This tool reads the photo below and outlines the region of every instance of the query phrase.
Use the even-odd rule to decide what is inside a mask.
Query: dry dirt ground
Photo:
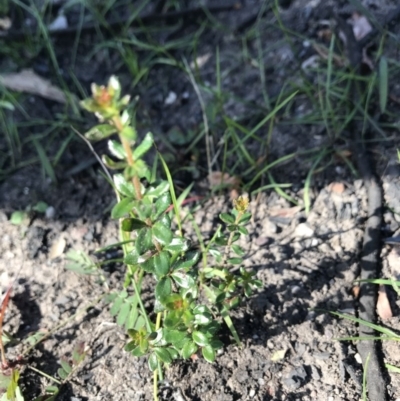
[[[160,384],[160,399],[180,401],[289,400],[359,401],[362,397],[362,368],[354,341],[336,341],[342,337],[357,336],[357,327],[352,323],[331,315],[325,311],[336,311],[356,315],[357,305],[351,290],[359,273],[358,260],[362,241],[367,205],[364,183],[352,174],[340,159],[335,159],[328,168],[314,174],[311,187],[311,210],[308,215],[269,189],[250,200],[254,218],[249,226],[250,237],[242,244],[248,252],[246,264],[256,270],[265,287],[233,313],[233,320],[243,342],[243,348],[236,347],[227,329],[222,330],[224,346],[213,365],[199,359],[173,363],[166,372],[164,382]],[[42,178],[40,167],[23,168],[8,177],[0,184],[0,284],[3,290],[16,278],[4,329],[20,340],[38,331],[45,333],[66,322],[27,356],[27,364],[56,377],[60,359],[69,358],[76,344],[84,343],[89,353],[71,380],[64,386],[57,400],[135,401],[152,399],[152,378],[145,358],[136,359],[123,350],[128,336],[110,315],[108,305],[98,300],[105,289],[93,278],[81,276],[65,269],[65,253],[71,249],[93,253],[97,248],[118,242],[117,225],[108,217],[114,195],[95,164],[78,172],[70,171],[81,159],[92,157],[84,145],[77,142],[68,148],[57,171],[58,184]],[[150,127],[156,135],[166,135],[176,124],[185,132],[203,120],[195,92],[189,81],[169,66],[152,70],[149,79],[151,83],[142,95],[143,108],[154,123],[143,120],[141,134]],[[251,103],[230,101],[224,109],[229,116],[246,115],[255,103],[262,101],[258,70],[249,64],[235,65],[233,55],[240,50],[241,42],[229,31],[200,44],[202,53],[212,52],[211,60],[201,70],[204,81],[215,82],[215,43],[219,43],[223,88]],[[398,132],[393,128],[386,131],[388,140],[376,143],[371,148],[378,174],[385,192],[384,237],[395,236],[400,228],[400,171],[396,151]],[[295,54],[285,42],[282,32],[265,28],[263,40],[267,73],[266,88],[273,98],[296,68],[302,53]],[[274,160],[286,154],[303,151],[323,143],[325,134],[321,126],[276,125],[272,137],[270,157]],[[289,28],[305,36],[310,35],[318,21],[330,15],[323,15],[329,4],[341,9],[349,6],[340,2],[294,2],[287,9],[281,10],[283,20]],[[294,183],[287,193],[300,202],[304,197],[304,182],[313,160],[299,157],[273,170],[275,181]],[[227,195],[211,197],[194,208],[194,216],[205,238],[210,238],[216,227],[216,216],[231,206]],[[13,211],[44,201],[55,209],[49,218],[34,212],[28,225],[12,225],[9,219]],[[400,277],[400,265],[396,248],[384,244],[382,251],[382,277]],[[27,367],[22,374],[22,387],[28,401],[38,395],[48,382]],[[104,273],[112,288],[121,288],[124,275],[123,265],[112,264],[104,266]],[[378,348],[382,361],[400,366],[398,345],[387,342]],[[400,381],[396,373],[384,373],[390,400],[400,399]],[[388,293],[394,317],[384,322],[389,328],[399,328],[400,301],[389,288]],[[227,26],[245,24],[251,13],[240,16],[228,13],[217,16]],[[99,76],[100,65],[92,71],[84,65],[79,73],[89,82]],[[364,1],[373,12],[383,13],[393,4],[387,1],[378,11],[374,1]],[[63,255],[51,259],[52,246],[65,241]],[[51,114],[57,106],[43,102],[33,108],[40,114],[45,108]],[[179,100],[170,106],[164,101],[172,90]],[[292,108],[292,113],[302,113],[306,107],[300,100]],[[204,186],[196,185],[192,195],[204,194]],[[253,1],[246,6],[251,10],[258,9],[259,2]],[[179,175],[181,182],[194,180],[191,175]],[[248,144],[248,152],[256,152],[257,144]],[[110,251],[101,257],[111,259],[116,256]],[[274,18],[268,13],[264,18],[268,24]],[[121,71],[122,80],[128,80],[128,74]],[[205,182],[201,173],[198,184]],[[18,346],[10,355],[20,352]]]

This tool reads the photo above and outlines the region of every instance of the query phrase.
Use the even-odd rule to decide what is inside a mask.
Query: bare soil
[[[333,316],[327,311],[337,311],[357,316],[357,303],[352,289],[359,272],[358,263],[367,208],[364,184],[352,174],[342,159],[332,159],[329,166],[313,174],[311,190],[312,205],[309,215],[269,189],[250,200],[254,218],[249,226],[250,238],[242,244],[248,252],[246,266],[254,268],[265,287],[232,314],[234,323],[243,342],[243,348],[237,348],[226,327],[222,331],[224,345],[214,365],[200,358],[171,364],[160,387],[160,399],[180,401],[291,400],[359,401],[362,397],[362,367],[354,341],[337,341],[345,337],[357,336],[357,328],[353,323]],[[65,269],[64,255],[69,249],[82,250],[91,254],[98,248],[118,242],[117,224],[108,217],[114,194],[83,144],[73,140],[56,170],[58,183],[44,179],[38,166],[19,169],[0,184],[0,284],[3,291],[15,279],[11,302],[4,328],[19,341],[38,331],[45,333],[80,312],[30,353],[26,363],[56,377],[60,359],[69,358],[74,347],[81,342],[87,347],[88,355],[71,381],[63,387],[58,400],[82,400],[115,401],[152,400],[152,377],[145,358],[134,358],[123,350],[128,336],[110,315],[108,305],[99,299],[105,290],[95,278],[79,276]],[[142,96],[138,122],[141,136],[151,128],[162,151],[183,166],[196,168],[176,171],[177,186],[197,180],[192,195],[205,195],[206,179],[204,140],[188,155],[182,151],[189,145],[183,140],[171,150],[161,138],[177,140],[170,129],[179,130],[184,137],[202,122],[202,114],[195,91],[184,73],[170,66],[158,66],[152,69],[146,84],[134,89]],[[215,46],[219,45],[221,69],[223,73],[222,88],[245,101],[229,100],[224,109],[228,116],[241,116],[241,122],[251,124],[261,120],[263,97],[258,69],[237,59],[242,45],[237,33],[258,10],[260,2],[249,0],[242,11],[222,13],[215,17],[227,27],[226,32],[209,30],[200,40],[201,55],[209,54],[209,60],[200,70],[203,81],[215,85]],[[302,151],[323,145],[326,135],[322,126],[301,126],[278,124],[271,135],[270,161],[296,151],[300,156],[271,170],[276,181],[294,183],[287,193],[301,202],[304,195],[304,182],[313,161]],[[274,16],[270,11],[263,18],[262,42],[269,97],[275,98],[310,50],[301,40],[295,41],[296,55],[281,32],[273,26]],[[400,228],[400,171],[396,151],[398,132],[393,128],[386,131],[386,141],[371,143],[370,150],[385,193],[384,237],[397,235]],[[340,1],[318,2],[294,1],[280,12],[286,27],[302,35],[313,37],[319,21],[330,16],[333,10],[344,12],[349,6]],[[229,195],[212,196],[192,210],[205,238],[210,238],[216,227],[218,214],[230,207]],[[96,79],[105,80],[108,73],[118,73],[126,85],[130,78],[128,71],[109,71],[104,57],[91,69],[83,64],[85,45],[78,49],[77,77],[86,85]],[[55,214],[49,218],[35,212],[28,225],[14,226],[9,220],[11,214],[40,200],[55,208]],[[49,382],[26,367],[22,374],[22,387],[28,401],[38,395]],[[396,247],[384,245],[382,249],[382,277],[400,277],[399,255]],[[103,268],[112,288],[121,288],[124,276],[123,266],[110,264]],[[400,365],[397,344],[387,342],[378,347],[383,362]],[[400,301],[389,287],[388,294],[394,317],[384,322],[387,327],[400,330]],[[400,381],[396,373],[385,373],[390,400],[400,399]],[[363,1],[373,13],[384,14],[395,2],[383,2]],[[53,114],[59,107],[36,98],[35,114]],[[69,43],[65,38],[55,40],[55,48],[62,66],[69,62],[61,43]],[[310,106],[300,97],[292,106],[292,115],[301,114]],[[51,248],[64,239],[66,243],[62,256],[51,259]],[[257,158],[259,143],[248,141],[246,150]],[[170,92],[177,94],[177,100],[171,104],[164,103]],[[256,39],[249,39],[249,51],[256,55]],[[349,143],[344,136],[335,147],[346,148]],[[10,355],[18,356],[22,347],[10,348]],[[101,257],[115,258],[111,251]],[[105,146],[98,144],[96,150],[103,152]],[[91,162],[77,169],[82,160]],[[205,102],[212,95],[204,91]]]

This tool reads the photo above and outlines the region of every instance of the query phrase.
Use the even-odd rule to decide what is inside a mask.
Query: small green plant
[[[101,159],[109,169],[123,170],[113,175],[112,184],[116,192],[117,202],[111,213],[112,217],[119,220],[123,260],[127,268],[123,291],[110,295],[111,313],[117,317],[117,322],[127,328],[130,339],[125,349],[135,356],[148,356],[149,369],[154,372],[154,399],[158,400],[157,389],[158,376],[162,380],[163,367],[178,358],[189,358],[199,351],[208,362],[213,362],[217,351],[223,345],[218,336],[221,317],[225,321],[239,345],[240,341],[229,315],[229,310],[239,304],[243,296],[250,296],[254,287],[261,287],[261,282],[255,278],[255,273],[246,269],[242,265],[245,252],[237,243],[240,237],[249,234],[245,226],[252,217],[248,210],[248,199],[243,197],[236,199],[232,212],[220,214],[220,218],[226,225],[223,230],[221,225],[202,252],[191,248],[190,240],[183,235],[180,212],[169,170],[163,158],[159,155],[168,180],[158,179],[142,158],[153,146],[153,138],[150,133],[137,145],[137,132],[127,109],[130,100],[128,96],[121,97],[121,87],[116,77],[111,77],[107,86],[92,85],[92,97],[81,102],[85,109],[96,114],[100,122],[84,135],[90,140],[100,140],[116,134],[119,140],[109,139],[108,148],[113,158],[105,155]],[[154,277],[154,297],[152,306],[144,306],[141,293],[143,278],[146,273]],[[176,229],[172,220],[175,214]],[[199,264],[201,256],[203,263]]]

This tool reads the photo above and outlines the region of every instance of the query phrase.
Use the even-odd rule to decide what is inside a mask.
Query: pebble
[[[164,104],[167,105],[172,105],[177,99],[177,94],[175,92],[171,91],[170,91],[164,101]]]
[[[308,238],[313,236],[314,234],[314,230],[309,227],[306,223],[300,223],[296,228],[294,234],[297,237]]]
[[[56,17],[56,18],[48,27],[49,31],[55,31],[62,30],[68,28],[68,22],[66,16],[62,14],[61,14]]]
[[[55,304],[58,305],[64,305],[70,301],[70,298],[64,295],[60,295],[60,297],[59,295],[55,301]]]
[[[53,219],[54,219],[56,212],[55,208],[53,206],[49,206],[49,208],[48,206],[45,212],[45,218],[50,220]]]
[[[249,393],[249,397],[252,398],[254,397],[256,393],[254,389],[250,389]]]
[[[362,364],[362,359],[359,353],[356,353],[354,356],[354,357],[357,362],[357,363]]]
[[[301,387],[307,376],[307,373],[303,365],[301,365],[292,369],[285,379],[283,379],[284,384],[290,389],[296,390],[297,389]]]

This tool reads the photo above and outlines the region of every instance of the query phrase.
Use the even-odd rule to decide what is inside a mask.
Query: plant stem
[[[158,401],[158,382],[157,378],[158,374],[158,369],[155,369],[153,373],[153,393],[154,401]]]
[[[222,262],[221,263],[222,268],[226,263],[227,258],[229,254],[230,249],[232,244],[233,236],[234,238],[235,231],[231,231],[229,236]],[[237,217],[236,215],[235,223],[233,224],[237,225],[239,222],[243,214],[243,212],[238,212]]]
[[[162,373],[160,361],[158,359],[157,369],[154,370],[153,375],[153,387],[154,401],[158,401],[158,373],[160,370],[160,377],[162,380]],[[157,313],[156,324],[155,330],[157,331],[160,328],[161,324],[162,312],[158,312],[160,313]]]
[[[137,297],[140,308],[146,323],[146,327],[149,333],[151,333],[152,332],[151,323],[148,316],[141,298],[140,295],[139,289],[137,285],[136,280],[133,276],[132,278],[132,282],[134,289],[136,295],[137,293]]]
[[[32,366],[28,366],[30,365],[26,366],[33,371],[39,374],[53,382],[59,384],[57,385],[61,385],[64,384],[60,381],[49,375],[44,372],[37,369]]]
[[[112,118],[112,120],[119,133],[119,138],[127,157],[127,161],[129,166],[133,166],[135,163],[135,159],[134,161],[132,150],[128,140],[123,137],[121,133],[122,133],[124,127],[123,126],[120,116],[116,116]],[[141,188],[140,180],[136,174],[132,178],[137,198],[138,200],[142,199]]]

